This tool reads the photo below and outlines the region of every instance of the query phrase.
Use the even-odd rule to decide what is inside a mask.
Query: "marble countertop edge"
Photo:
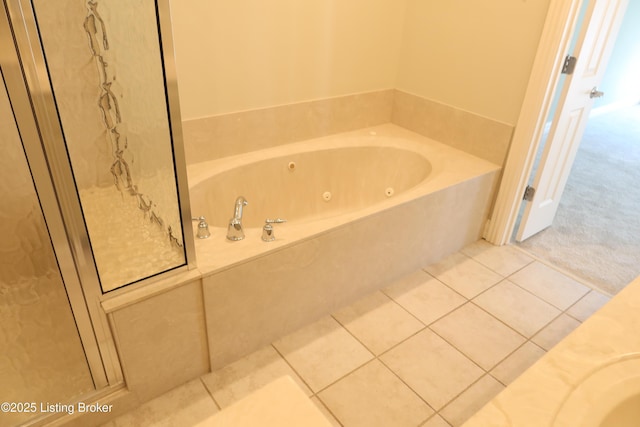
[[[638,277],[527,370],[466,422],[462,427],[529,427],[552,426],[556,414],[569,394],[586,378],[602,367],[631,357],[640,357],[640,309],[640,277]]]

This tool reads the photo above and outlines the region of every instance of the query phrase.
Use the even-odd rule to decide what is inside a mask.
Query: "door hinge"
[[[534,187],[528,186],[527,186],[524,193],[523,198],[523,200],[528,201],[532,201],[536,191]]]
[[[565,58],[562,69],[562,74],[567,74],[569,75],[573,73],[576,65],[577,59],[576,57],[569,55],[568,54]]]

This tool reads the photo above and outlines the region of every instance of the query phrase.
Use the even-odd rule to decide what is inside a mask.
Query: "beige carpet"
[[[589,121],[555,219],[552,226],[518,245],[523,249],[571,273],[597,288],[613,295],[640,274],[640,104],[633,107],[592,117]]]

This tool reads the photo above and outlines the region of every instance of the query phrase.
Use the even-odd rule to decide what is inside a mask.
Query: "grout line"
[[[418,427],[426,427],[427,423],[428,422],[429,422],[436,417],[438,417],[445,422],[446,427],[452,427],[452,425],[443,417],[437,412],[434,412],[433,414],[417,426]]]
[[[461,349],[460,349],[452,343],[450,342],[444,337],[431,328],[428,328],[431,332],[444,341],[453,348],[461,354],[475,365],[482,370],[485,374],[489,372],[486,369],[479,365],[479,363],[474,360]]]
[[[484,263],[480,260],[473,256],[469,255],[466,255],[470,258],[489,270],[494,273],[505,279],[521,271],[537,260],[533,259],[532,257],[531,261],[530,261],[506,275],[505,275],[501,272],[497,271],[489,265]]]
[[[463,394],[469,390],[478,383],[484,378],[488,376],[492,378],[497,382],[502,385],[503,384],[489,373],[490,372],[485,371],[485,373],[466,387],[466,388],[456,395],[444,405],[443,405],[441,409],[437,411],[438,416],[439,415],[448,422],[448,420],[440,413],[456,400]],[[493,396],[490,400],[496,396]]]
[[[376,356],[378,359],[386,354],[390,352],[414,337],[430,328],[428,326],[424,326],[424,327],[408,336],[402,340],[397,343],[393,345]],[[423,325],[425,324],[421,322]]]
[[[284,355],[278,349],[274,344],[273,342],[269,344],[290,369],[291,369],[302,383],[310,390],[312,394],[309,398],[316,396],[316,394],[312,387],[307,382],[303,377],[291,364]]]
[[[471,255],[467,255],[497,274],[506,278],[511,276],[524,269],[531,264],[536,261],[536,258],[532,256],[527,252],[509,243],[505,245],[502,246],[505,246],[516,249],[520,252],[528,256],[528,257],[532,259],[522,266],[511,272],[506,276],[500,272],[496,271],[490,266],[482,262],[482,261]],[[494,248],[498,248],[500,247],[487,242],[489,244],[493,246],[489,248],[488,247],[488,251]],[[485,241],[483,238],[479,241]],[[463,248],[461,251],[465,250]]]
[[[572,315],[567,312],[570,310],[580,302],[585,299],[586,299],[589,294],[594,293],[601,293],[595,290],[590,290],[573,304],[570,307],[569,306],[565,312],[566,315],[580,322],[581,323],[583,323],[583,321]],[[609,300],[612,298],[602,294],[600,294],[604,296]],[[587,318],[592,316],[595,312],[594,310],[594,312],[590,314]],[[596,311],[600,308],[602,307],[599,307]]]
[[[610,296],[598,289],[588,285],[584,281],[565,271],[541,259],[516,245],[510,244],[507,245],[532,258],[532,260],[525,265],[504,277],[503,281],[506,280],[550,305],[561,311],[561,314],[565,314],[581,323],[581,320],[569,314],[568,311],[580,301],[584,299],[590,292],[597,292],[610,298]],[[582,285],[586,286],[589,290],[566,308],[562,308],[557,306],[531,291],[521,286],[516,282],[510,279],[513,276],[525,269],[536,261],[571,279],[575,280]],[[534,334],[534,335],[538,333],[561,315],[559,315]],[[488,288],[472,299],[474,299],[492,288]],[[512,327],[511,326],[505,323],[507,326]],[[487,268],[491,268],[488,265]],[[478,259],[477,261],[481,263]]]
[[[578,299],[573,302],[566,308],[559,307],[551,302],[546,300],[542,296],[538,295],[534,292],[522,286],[515,281],[508,279],[512,276],[508,276],[505,280],[509,280],[509,282],[515,285],[532,295],[548,304],[557,309],[561,311],[564,311],[568,309],[589,293],[592,289],[588,288],[589,290],[578,298]]]
[[[418,319],[417,320],[424,326],[420,329],[377,355],[374,353],[341,323],[336,319],[335,319],[348,333],[368,350],[374,357],[363,364],[342,376],[341,378],[328,385],[317,393],[319,393],[323,391],[365,366],[375,361],[377,361],[394,376],[401,382],[419,399],[428,407],[434,411],[434,414],[424,420],[421,421],[418,425],[422,424],[437,413],[437,410],[430,405],[421,395],[408,384],[392,369],[380,358],[382,356],[427,329],[429,329],[425,324]],[[337,419],[337,417],[330,411],[333,416]],[[402,305],[398,304],[402,308],[406,311]],[[395,302],[391,297],[388,298]],[[317,396],[319,400],[321,398]]]
[[[546,353],[546,350],[531,341],[531,339],[513,328],[512,326],[497,318],[483,308],[474,303],[474,301],[461,294],[428,272],[423,269],[422,270],[428,275],[442,284],[455,293],[463,297],[466,301],[445,314],[434,320],[424,328],[416,332],[395,345],[384,351],[378,356],[381,356],[395,348],[419,333],[427,329],[442,339],[463,355],[484,372],[484,374],[448,402],[441,409],[445,407],[485,376],[488,375],[495,379],[501,385],[507,386],[491,374],[491,370],[496,367],[528,342],[530,342],[540,348]],[[432,329],[431,326],[448,315],[469,303],[480,309],[490,316],[498,321],[523,338],[525,341],[501,359],[488,370],[479,365],[472,357]],[[426,401],[389,367],[381,359],[380,361],[388,369],[427,404],[431,407]],[[400,303],[385,293],[389,298],[410,314],[424,325],[424,323],[410,312]],[[502,274],[494,271],[494,273],[498,274],[502,279],[479,294],[478,295],[492,288],[506,279]],[[511,273],[514,274],[524,267]],[[440,413],[437,410],[434,415]],[[526,264],[530,265],[533,261]]]
[[[508,279],[508,277],[504,277],[496,283],[479,292],[479,293],[475,295],[471,298],[469,298],[470,302],[474,300],[481,295],[485,294],[486,293],[490,290],[494,288],[505,281],[509,280]]]
[[[222,409],[221,405],[218,403],[202,378],[205,375],[202,375],[198,378],[205,389],[218,409],[218,411],[221,411]]]
[[[390,295],[388,295],[383,289],[379,292],[382,292],[390,301],[403,310],[403,311],[423,325],[423,327],[421,330],[427,327],[428,325],[426,324],[420,319]],[[386,349],[385,352],[387,351]]]
[[[519,350],[528,344],[531,344],[540,349],[545,353],[537,359],[532,363],[535,363],[547,353],[548,351],[539,345],[534,342],[528,337],[525,342],[524,342],[519,346],[507,355],[494,366],[491,369],[488,373],[490,373],[496,368],[512,356]],[[492,374],[492,375],[498,382],[502,384],[506,387],[512,383],[505,383],[497,378]],[[518,376],[523,373],[521,372]],[[524,369],[527,370],[528,368]]]
[[[475,301],[471,300],[469,302],[479,309],[481,310],[505,326],[522,337],[526,340],[529,340],[530,338],[514,328],[514,327],[501,319],[497,318],[495,315],[476,303]]]
[[[543,350],[545,355],[548,351],[532,341],[536,335],[581,300],[587,296],[589,292],[583,295],[565,310],[560,309],[532,292],[509,280],[511,276],[519,272],[537,260],[535,258],[530,262],[506,276],[492,269],[471,256],[460,252],[465,257],[474,261],[501,277],[499,281],[470,298],[463,295],[449,285],[443,282],[424,268],[419,269],[429,277],[436,280],[454,293],[464,298],[464,302],[450,310],[427,325],[398,301],[384,291],[385,287],[378,290],[396,306],[400,308],[420,323],[421,328],[378,354],[376,354],[341,322],[334,314],[328,314],[334,321],[371,354],[372,358],[351,370],[317,391],[311,388],[302,375],[292,366],[284,355],[271,343],[272,347],[291,369],[302,383],[306,385],[311,393],[310,400],[314,396],[339,425],[343,424],[318,395],[358,370],[377,360],[381,365],[391,373],[428,407],[435,412],[417,425],[422,425],[437,415],[442,417],[440,412],[484,378],[488,376],[504,387],[508,387],[490,372],[527,344],[530,343]],[[426,330],[428,330],[459,352],[481,370],[482,375],[466,387],[437,410],[433,407],[392,369],[382,360],[383,356]],[[431,328],[433,324],[469,303],[472,304],[519,335],[524,338],[524,342],[514,349],[488,369],[484,368],[463,351]],[[507,323],[496,317],[475,302],[476,298],[505,281],[508,280],[519,288],[560,311],[558,315],[529,337],[525,336]],[[207,387],[208,392],[216,405],[220,407],[211,393]]]
[[[314,396],[331,416],[332,416],[333,420],[334,421],[340,425],[342,427],[344,427],[344,425],[325,403],[318,395]]]
[[[477,296],[476,294],[473,298],[469,298],[461,293],[450,285],[443,281],[438,278],[438,277],[434,276],[427,272],[427,274],[428,274],[440,283],[455,293],[469,301]],[[499,280],[499,281],[492,285],[488,288],[480,292],[481,293],[482,293],[500,283],[503,280]]]
[[[427,406],[435,412],[420,423],[423,423],[436,414],[437,414],[438,410],[436,409],[430,404],[415,390],[402,378],[390,367],[381,359],[378,359],[381,364],[390,372],[401,382],[418,398],[427,405]]]
[[[610,298],[614,296],[599,288],[594,284],[585,279],[580,277],[545,260],[539,257],[533,253],[526,250],[518,246],[519,245],[509,244],[514,248],[531,257],[536,261],[576,281],[592,290],[599,292]]]

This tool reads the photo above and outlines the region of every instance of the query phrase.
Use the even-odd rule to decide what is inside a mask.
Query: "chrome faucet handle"
[[[199,221],[198,228],[196,236],[200,239],[204,239],[210,237],[211,234],[208,228],[208,225],[204,216],[199,216],[201,217],[192,217],[193,222],[194,221]]]
[[[287,221],[284,219],[277,218],[275,219],[265,219],[265,223],[268,224],[279,223],[283,223]]]
[[[265,219],[265,224],[263,228],[262,237],[261,237],[263,241],[268,242],[275,240],[274,230],[272,224],[278,223],[282,223],[286,222],[286,220],[278,218],[276,219]]]

